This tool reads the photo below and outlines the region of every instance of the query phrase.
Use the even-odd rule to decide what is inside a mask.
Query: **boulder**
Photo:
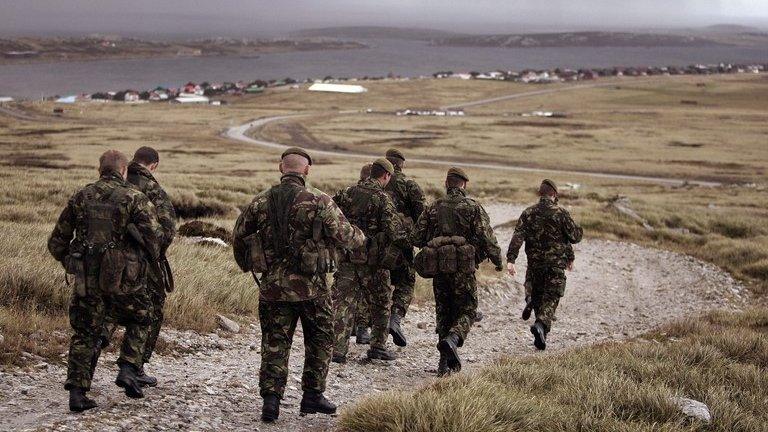
[[[241,327],[236,322],[221,315],[217,315],[216,320],[220,328],[225,331],[233,333],[239,333]]]
[[[671,397],[671,402],[677,406],[683,414],[691,418],[707,423],[711,423],[712,417],[707,405],[698,401],[681,397]]]
[[[179,236],[195,238],[216,238],[221,240],[227,244],[231,244],[232,240],[232,233],[226,229],[210,223],[197,220],[193,220],[179,226],[178,232]]]
[[[183,240],[187,243],[192,244],[196,244],[206,246],[213,246],[226,248],[230,246],[223,240],[219,238],[213,237],[202,237],[197,236],[193,237],[187,237]]]
[[[641,225],[648,231],[654,231],[654,228],[642,217],[634,210],[631,207],[631,202],[629,198],[624,196],[615,196],[607,206],[607,210],[611,210],[628,217]]]

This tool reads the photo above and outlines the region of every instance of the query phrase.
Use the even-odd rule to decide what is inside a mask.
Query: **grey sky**
[[[768,26],[768,0],[471,0],[460,1],[446,0],[284,0],[278,1],[244,0],[0,0],[0,33],[80,33],[93,32],[170,34],[175,33],[263,35],[310,27],[341,25],[371,25],[418,26],[474,32],[507,32],[562,28],[676,27],[728,23]]]

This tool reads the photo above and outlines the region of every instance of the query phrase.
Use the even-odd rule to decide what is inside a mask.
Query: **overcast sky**
[[[106,32],[119,33],[154,33],[158,34],[191,33],[215,35],[264,35],[311,27],[346,25],[418,26],[478,33],[525,31],[539,29],[627,28],[650,27],[677,27],[727,23],[768,26],[768,0],[426,0],[282,0],[278,1],[244,0],[0,0],[0,32],[29,34]]]

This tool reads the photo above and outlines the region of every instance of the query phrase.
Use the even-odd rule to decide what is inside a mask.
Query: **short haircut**
[[[466,185],[466,181],[458,176],[450,175],[446,177],[446,185],[449,187],[463,187]]]
[[[402,169],[404,162],[405,161],[397,157],[390,156],[385,158],[394,166]]]
[[[99,173],[102,175],[106,174],[110,172],[115,172],[119,173],[128,167],[128,159],[122,152],[115,150],[108,150],[99,157]]]
[[[282,158],[281,163],[283,167],[283,172],[288,173],[303,173],[306,167],[309,166],[309,160],[305,157],[298,154],[291,153],[286,155]]]
[[[157,151],[150,147],[144,146],[137,149],[132,160],[143,165],[150,165],[159,162],[159,155]]]
[[[385,174],[389,174],[389,172],[383,167],[377,164],[373,164],[371,167],[370,177],[373,178],[377,179],[382,178]]]
[[[542,183],[539,188],[539,195],[542,196],[556,196],[558,195],[556,190],[546,183]]]
[[[370,177],[371,175],[372,164],[370,163],[364,165],[361,169],[360,176],[360,180],[364,180]]]

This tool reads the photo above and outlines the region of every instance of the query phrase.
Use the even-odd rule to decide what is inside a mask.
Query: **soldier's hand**
[[[502,264],[499,264],[495,266],[495,271],[499,272],[503,271],[503,267]]]
[[[516,269],[514,263],[507,263],[507,270],[509,275],[511,276],[515,276],[516,274]]]
[[[574,266],[574,261],[570,261],[567,265],[567,270],[569,271],[573,271],[575,267]]]

